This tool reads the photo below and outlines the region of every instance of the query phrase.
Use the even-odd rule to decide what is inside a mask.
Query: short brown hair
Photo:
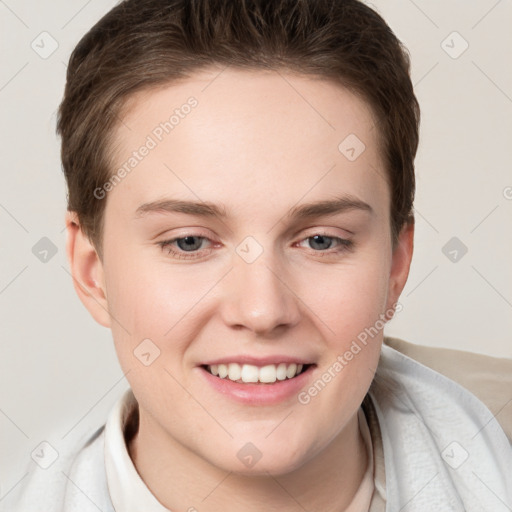
[[[114,170],[110,161],[109,141],[119,121],[120,108],[132,93],[191,76],[193,72],[212,65],[225,65],[241,68],[291,71],[333,80],[363,98],[370,106],[376,118],[381,148],[391,195],[391,230],[394,247],[404,223],[414,222],[412,208],[415,190],[414,161],[419,140],[420,111],[410,78],[410,63],[407,51],[379,14],[358,0],[124,0],[109,12],[79,41],[70,58],[64,97],[59,109],[57,129],[62,138],[62,162],[68,188],[68,210],[77,212],[82,229],[101,255],[101,238],[105,201],[96,198],[93,191],[108,181]]]

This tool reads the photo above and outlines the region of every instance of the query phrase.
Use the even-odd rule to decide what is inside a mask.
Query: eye
[[[353,248],[354,243],[350,240],[319,233],[308,237],[298,243],[309,242],[316,253],[320,253],[321,256],[327,255],[331,255],[334,253],[340,253],[352,248]],[[334,245],[334,250],[327,251],[333,247]]]
[[[203,247],[203,242],[212,242],[208,237],[197,235],[187,235],[182,237],[178,237],[168,240],[158,242],[158,245],[170,255],[177,259],[198,259],[211,253],[213,247]],[[321,233],[317,233],[302,240],[297,244],[301,247],[304,242],[309,242],[316,256],[331,256],[354,248],[354,243],[350,240]]]
[[[184,237],[179,237],[169,240],[158,242],[158,245],[169,254],[179,259],[192,259],[200,257],[204,255],[204,251],[211,251],[211,248],[207,249],[203,249],[203,251],[198,251],[201,247],[204,241],[208,241],[210,240],[206,237],[195,235],[188,235]]]

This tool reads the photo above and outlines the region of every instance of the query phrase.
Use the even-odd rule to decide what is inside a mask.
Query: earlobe
[[[110,327],[110,316],[108,310],[108,304],[103,271],[103,265],[94,247],[79,225],[77,213],[67,211],[65,219],[67,234],[66,250],[74,287],[80,299],[96,321],[102,326]]]
[[[413,253],[414,241],[414,220],[402,227],[397,244],[392,255],[388,291],[387,306],[386,310],[391,310],[398,300],[406,283],[409,273]]]

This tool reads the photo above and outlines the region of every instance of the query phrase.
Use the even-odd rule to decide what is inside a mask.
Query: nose
[[[252,331],[256,335],[264,337],[272,337],[272,335],[282,335],[282,330],[296,325],[300,319],[299,299],[293,291],[293,280],[280,261],[266,250],[256,261],[249,263],[240,258],[234,258],[234,267],[224,281],[224,286],[221,311],[224,322],[233,329]]]

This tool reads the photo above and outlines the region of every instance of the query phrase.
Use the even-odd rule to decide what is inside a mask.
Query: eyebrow
[[[152,213],[180,213],[208,218],[228,219],[228,215],[224,205],[218,205],[208,202],[200,202],[186,201],[174,199],[164,199],[142,204],[136,209],[136,217],[140,218]],[[323,200],[304,204],[293,207],[284,217],[288,220],[302,220],[341,213],[352,210],[366,211],[373,215],[373,209],[369,204],[351,195],[345,195],[331,200]]]

